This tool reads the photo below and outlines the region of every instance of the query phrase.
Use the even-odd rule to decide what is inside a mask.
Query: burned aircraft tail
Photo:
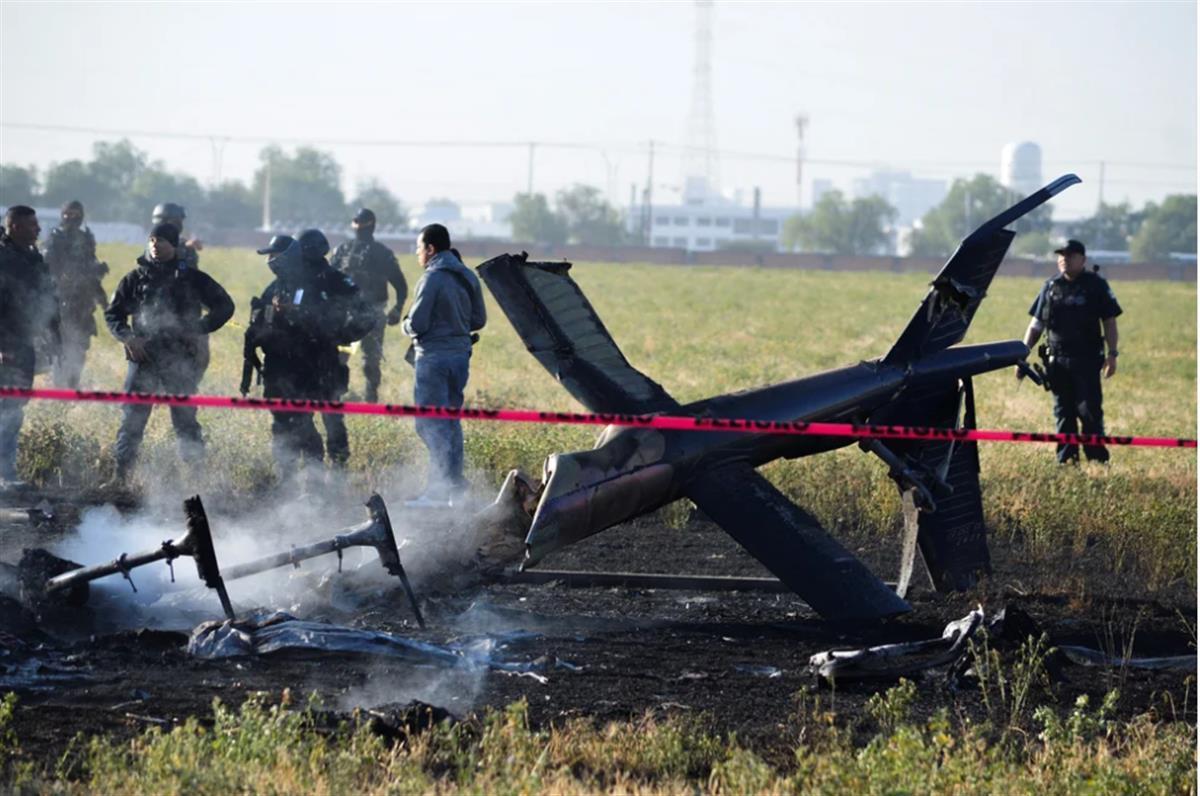
[[[989,220],[965,238],[935,278],[927,295],[893,347],[883,359],[884,364],[902,367],[961,342],[1015,234],[1006,227],[1069,187],[1082,181],[1076,175],[1068,173]]]

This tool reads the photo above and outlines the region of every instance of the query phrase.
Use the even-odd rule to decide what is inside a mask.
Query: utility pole
[[[760,236],[761,222],[761,191],[760,187],[756,186],[753,192],[753,207],[752,228],[753,242],[757,244]]]
[[[265,165],[265,172],[262,215],[262,227],[263,231],[270,231],[272,227],[271,214],[271,194],[272,172],[272,160],[268,158]]]
[[[1104,193],[1105,171],[1106,166],[1105,161],[1101,160],[1099,164],[1098,195],[1098,209],[1104,205]]]
[[[648,166],[646,186],[644,191],[643,210],[643,236],[646,245],[650,245],[652,231],[651,227],[652,223],[653,190],[655,142],[652,138],[648,144]]]
[[[797,208],[800,209],[803,204],[802,182],[803,170],[803,163],[806,155],[805,144],[805,140],[806,130],[809,123],[808,117],[803,114],[798,114],[795,119],[798,137],[796,168]]]
[[[527,193],[528,195],[532,196],[533,190],[533,183],[534,165],[536,142],[529,142],[528,147]]]

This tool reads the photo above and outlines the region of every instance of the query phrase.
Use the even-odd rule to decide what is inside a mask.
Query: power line
[[[308,138],[107,128],[52,124],[0,121],[0,127],[23,130],[95,135],[186,140],[227,143],[240,143],[400,148],[441,148],[448,149],[499,148],[518,149],[530,152],[537,148],[599,152],[612,151],[643,154],[647,144],[630,142],[533,141],[527,140],[433,140]],[[1058,164],[1061,168],[1076,169],[1099,166],[1103,162],[1107,167],[1196,172],[1196,164],[1099,160],[1084,160]],[[804,163],[817,166],[885,170],[896,169],[897,165],[878,160],[807,157]],[[720,149],[711,151],[722,158],[792,164],[796,162],[796,155]],[[994,161],[932,161],[914,160],[905,162],[903,168],[946,170],[994,167]],[[656,141],[652,144],[659,150],[673,151],[685,156],[704,148],[693,145]],[[1183,183],[1127,180],[1107,180],[1113,184],[1174,185]]]

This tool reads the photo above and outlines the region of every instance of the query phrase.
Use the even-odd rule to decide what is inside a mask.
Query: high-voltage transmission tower
[[[688,184],[690,178],[704,178],[706,192],[717,192],[719,184],[719,164],[717,158],[716,129],[712,98],[712,22],[713,0],[695,0],[694,56],[692,88],[687,134],[687,149],[683,158],[684,184]]]

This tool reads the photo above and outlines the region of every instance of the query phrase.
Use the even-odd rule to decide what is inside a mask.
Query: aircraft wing
[[[578,400],[591,411],[601,413],[649,414],[677,409],[679,405],[661,386],[633,367],[624,356],[584,294],[568,273],[570,263],[545,263],[527,262],[525,256],[505,254],[483,263],[477,270],[530,352]]]
[[[690,482],[684,492],[698,507],[823,617],[832,620],[872,620],[884,618],[911,611],[909,604],[874,575],[866,566],[825,531],[814,517],[793,503],[766,479],[747,464],[731,464],[707,472]]]

